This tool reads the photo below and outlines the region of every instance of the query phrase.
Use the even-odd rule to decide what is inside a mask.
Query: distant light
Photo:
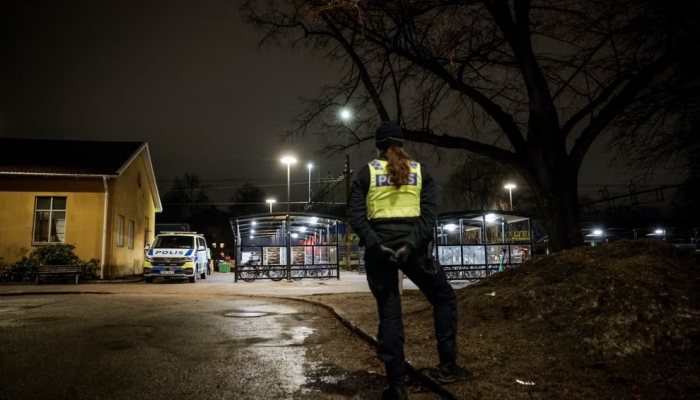
[[[313,164],[311,163],[310,162],[307,166],[307,167],[309,170],[313,168]]]
[[[492,222],[495,221],[496,217],[496,215],[494,214],[488,214],[485,216],[485,220],[488,222]]]
[[[290,156],[286,156],[281,159],[281,162],[290,165],[288,164],[293,164],[297,162],[296,158]]]
[[[319,218],[317,217],[312,217],[311,220],[312,223],[317,223],[317,222]]]
[[[251,234],[252,236],[255,232],[255,230],[251,230]]]
[[[342,109],[340,113],[340,117],[344,120],[347,120],[351,118],[351,113],[349,109],[345,108],[343,109]]]
[[[659,234],[663,234],[664,231],[662,229],[658,229],[654,231],[656,232],[654,233]]]
[[[274,199],[267,199],[266,202],[269,203],[274,203],[277,201]]]
[[[300,230],[301,232],[305,232],[307,228],[305,227],[301,227]]]
[[[250,239],[254,239],[254,236],[252,235],[251,234]]]
[[[516,185],[511,183],[509,183],[504,186],[505,189],[512,189],[516,188]]]
[[[448,224],[444,225],[444,228],[449,231],[453,231],[457,229],[458,225],[454,224]]]
[[[257,222],[256,221],[252,221],[252,226],[256,226]]]
[[[593,234],[596,235],[602,235],[603,233],[603,231],[601,230],[594,230]]]
[[[296,233],[292,233],[291,236],[293,238],[298,238],[298,234]]]

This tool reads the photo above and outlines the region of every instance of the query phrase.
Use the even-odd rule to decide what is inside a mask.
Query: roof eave
[[[50,173],[46,173],[24,172],[14,172],[0,171],[0,175],[28,176],[39,176],[62,177],[70,177],[87,178],[118,177],[118,175],[110,174],[72,174]]]
[[[157,212],[162,212],[163,210],[162,203],[160,198],[150,155],[149,147],[147,142],[144,142],[120,168],[117,172],[119,177],[133,162],[142,152],[145,152],[145,166],[147,173],[148,179],[152,189],[151,192],[155,210]]]

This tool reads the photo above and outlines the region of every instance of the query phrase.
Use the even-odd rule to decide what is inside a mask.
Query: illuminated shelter
[[[502,264],[505,269],[515,267],[523,263],[532,256],[534,247],[533,234],[533,215],[500,210],[492,211],[463,211],[439,215],[435,232],[435,247],[433,253],[446,273],[449,280],[467,280],[474,281],[497,272]]]
[[[230,222],[235,238],[236,247],[235,256],[235,281],[252,281],[258,279],[269,279],[273,280],[315,278],[322,279],[339,278],[339,246],[343,221],[335,216],[307,213],[279,213],[258,214],[231,218]]]

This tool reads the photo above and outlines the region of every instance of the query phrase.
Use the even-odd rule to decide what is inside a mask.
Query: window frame
[[[125,217],[121,215],[118,215],[117,232],[117,247],[124,247],[124,229]]]
[[[31,245],[44,245],[65,243],[66,227],[68,203],[68,196],[35,196],[35,200],[33,216],[33,224],[31,236]],[[49,227],[47,241],[36,241],[37,219],[37,212],[49,212]],[[52,224],[54,212],[64,212],[63,241],[51,241],[52,233]],[[38,199],[48,198],[50,201],[50,205],[48,209],[38,209]],[[62,209],[54,209],[54,199],[58,199],[65,199],[65,207]],[[58,236],[54,233],[57,238]]]
[[[128,233],[128,246],[129,250],[134,248],[135,230],[135,221],[131,220],[129,220]]]

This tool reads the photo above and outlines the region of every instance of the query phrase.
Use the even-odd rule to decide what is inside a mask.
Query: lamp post
[[[307,165],[308,171],[308,201],[310,204],[311,200],[311,171],[313,167],[313,165],[314,164],[310,163]]]
[[[287,280],[290,281],[291,279],[291,226],[290,203],[290,166],[298,161],[293,157],[289,156],[285,156],[280,160],[287,165],[287,214],[285,224],[285,236],[287,251]]]
[[[290,211],[290,165],[296,163],[297,160],[293,157],[289,156],[286,156],[281,159],[281,162],[287,165],[287,212],[289,215]]]
[[[509,190],[510,203],[510,207],[511,211],[513,210],[512,193],[512,189],[516,188],[516,185],[511,183],[507,183],[509,184],[504,185],[504,188]]]
[[[270,211],[268,212],[272,213],[272,207],[274,202],[275,204],[276,200],[274,199],[267,199],[266,202],[270,204],[269,205]]]

